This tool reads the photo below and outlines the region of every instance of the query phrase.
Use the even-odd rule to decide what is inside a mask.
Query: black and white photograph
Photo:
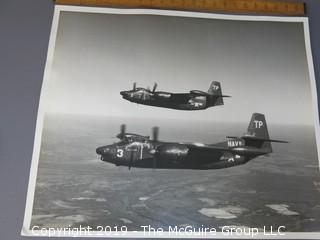
[[[234,234],[251,235],[293,233],[320,233],[320,184],[318,144],[319,126],[316,87],[313,70],[307,19],[303,17],[271,17],[230,15],[159,10],[141,10],[56,6],[50,39],[46,66],[40,100],[24,222],[22,235],[47,234],[58,237],[61,229],[80,229],[106,236],[109,231],[124,237],[157,237],[157,231],[172,234],[191,232],[194,237],[205,237],[198,232],[209,231],[211,237]]]

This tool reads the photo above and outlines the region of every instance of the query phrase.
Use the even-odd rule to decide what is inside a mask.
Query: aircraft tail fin
[[[288,141],[270,139],[267,126],[266,120],[264,115],[260,113],[254,113],[253,112],[252,117],[247,130],[247,133],[241,137],[245,142],[245,146],[249,146],[258,148],[262,149],[265,153],[271,153],[272,149],[271,142],[282,143],[288,143]],[[227,138],[239,138],[237,137],[231,136],[227,136]]]
[[[214,101],[214,105],[224,105],[223,97],[229,97],[231,96],[226,96],[222,95],[222,91],[220,82],[216,81],[213,81],[210,86],[208,90],[208,93],[213,97]]]
[[[222,95],[221,86],[220,82],[214,81],[213,81],[210,86],[208,90],[208,93],[212,95],[216,95],[220,96]]]
[[[272,151],[271,141],[269,135],[267,125],[264,114],[258,113],[253,113],[252,116],[251,120],[248,127],[247,132],[242,138],[244,139],[247,146],[251,146],[260,148],[264,148],[264,149],[269,152],[273,152]]]
[[[254,113],[253,112],[252,117],[247,130],[247,133],[240,137],[240,138],[244,140],[244,145],[248,147],[258,148],[259,150],[255,152],[259,154],[259,155],[263,154],[267,154],[272,152],[272,149],[271,142],[282,143],[288,143],[288,141],[270,139],[267,126],[266,120],[264,115],[260,113]],[[239,139],[239,137],[231,136],[227,136],[227,138],[235,139]],[[247,151],[252,151],[253,154],[255,151],[251,149]]]

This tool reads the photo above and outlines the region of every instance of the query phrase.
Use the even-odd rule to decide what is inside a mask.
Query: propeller
[[[153,90],[152,88],[152,93],[154,93],[155,92],[157,87],[157,83],[154,83]]]
[[[152,139],[154,143],[158,141],[159,129],[159,127],[153,127],[152,130]]]
[[[132,150],[130,153],[130,159],[128,167],[129,169],[130,170],[133,164],[133,156],[134,158],[133,154],[134,154]]]
[[[136,88],[136,82],[134,82],[133,85],[133,89],[135,92]]]
[[[156,169],[157,159],[157,155],[158,151],[157,150],[156,143],[158,142],[159,128],[160,127],[153,127],[152,130],[152,142],[151,140],[153,147],[153,153],[152,151],[153,157],[153,170]]]
[[[120,132],[116,137],[120,139],[124,139],[125,138],[126,126],[125,124],[121,124],[120,128]]]

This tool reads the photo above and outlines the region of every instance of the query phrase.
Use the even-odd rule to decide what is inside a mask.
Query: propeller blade
[[[154,83],[153,89],[152,92],[154,93],[155,92],[157,87],[157,83]]]
[[[123,139],[125,137],[126,125],[124,124],[123,123],[120,127],[120,134],[117,136],[121,139]]]
[[[130,170],[132,166],[133,162],[133,151],[131,151],[130,155],[130,159],[128,167],[129,169]]]
[[[133,90],[136,90],[136,82],[134,82],[133,85]]]
[[[159,131],[159,127],[153,127],[152,130],[152,135],[153,151],[153,170],[157,168],[157,148],[156,144],[158,140]]]
[[[153,127],[152,130],[152,139],[154,143],[158,141],[159,129],[159,127]]]

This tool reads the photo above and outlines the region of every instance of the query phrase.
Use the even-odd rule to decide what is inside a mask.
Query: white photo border
[[[100,231],[81,232],[68,232],[63,234],[57,230],[52,229],[47,231],[35,230],[30,229],[37,175],[41,144],[43,126],[45,109],[44,108],[44,98],[48,90],[48,83],[50,78],[59,21],[60,12],[74,12],[97,13],[132,15],[154,15],[199,18],[227,20],[248,21],[294,22],[299,22],[303,24],[305,45],[309,74],[313,108],[313,114],[319,164],[320,166],[320,155],[318,147],[320,144],[320,137],[319,114],[317,92],[312,53],[311,48],[308,17],[290,17],[268,16],[256,16],[206,13],[185,11],[146,9],[128,9],[108,8],[92,7],[72,6],[56,5],[54,12],[48,48],[45,68],[39,103],[34,143],[27,195],[23,226],[21,231],[21,235],[26,236],[68,237],[95,237],[126,238],[196,238],[213,238],[226,239],[231,238],[246,239],[250,238],[267,239],[320,239],[320,232],[284,232],[283,234],[267,235],[260,232],[256,236],[240,235],[227,235],[221,232],[203,235],[196,233],[182,233],[177,235],[167,232],[163,232],[160,234],[148,234],[142,231],[114,232],[102,234]]]

